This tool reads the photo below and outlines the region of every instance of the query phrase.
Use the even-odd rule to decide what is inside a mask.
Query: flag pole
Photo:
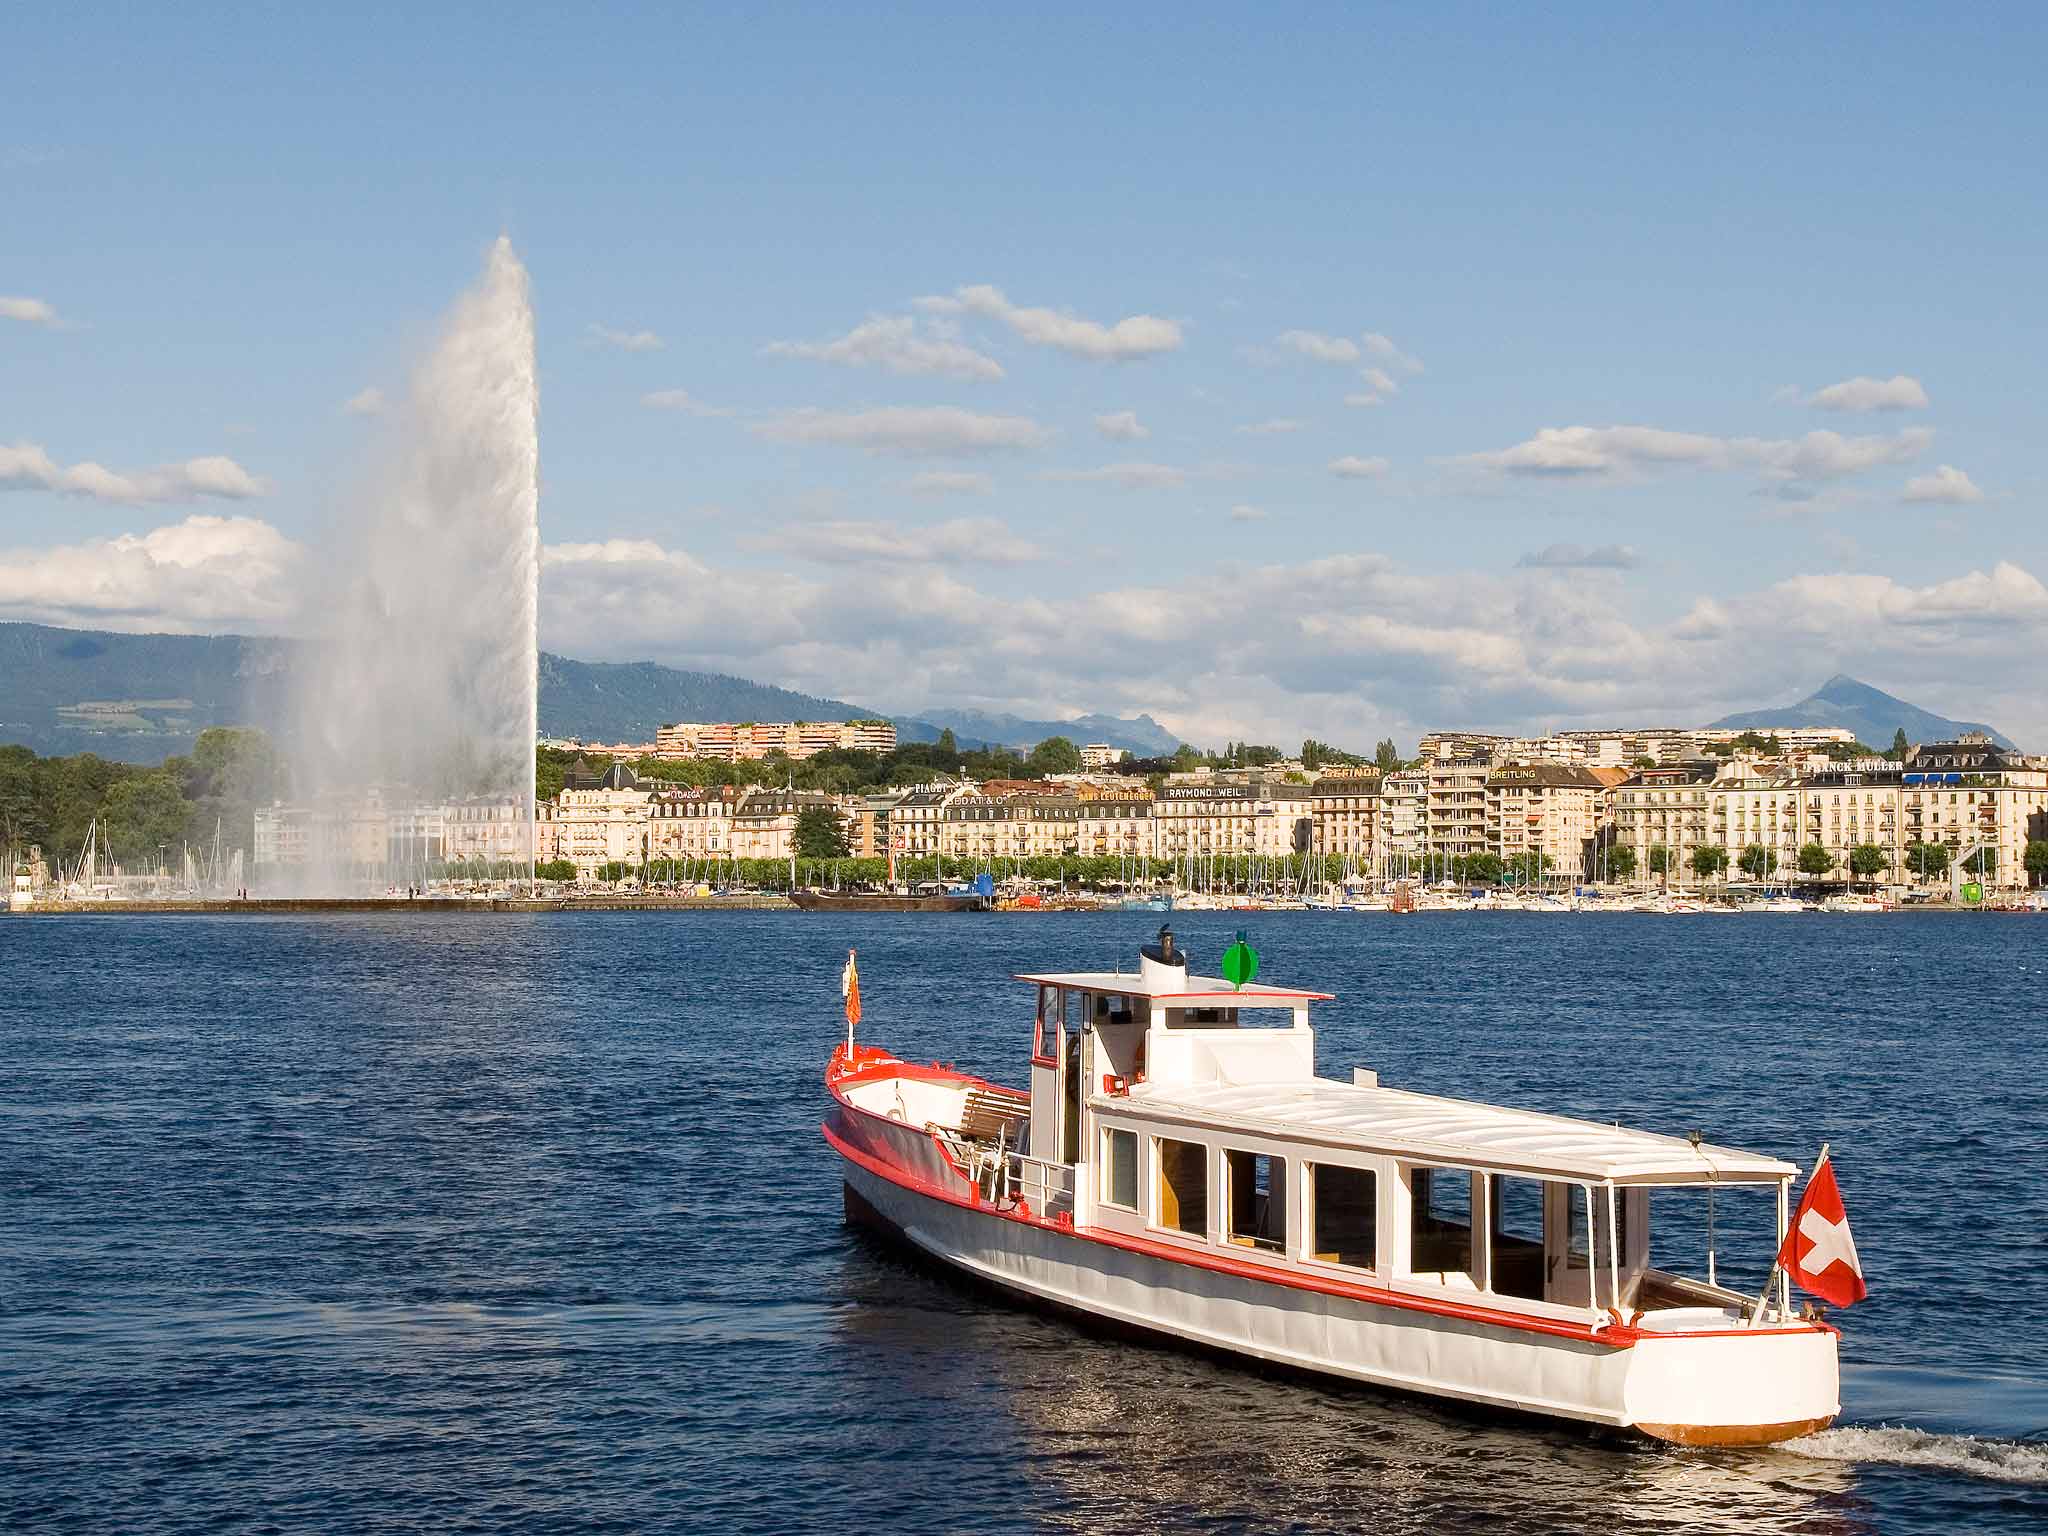
[[[856,950],[850,947],[847,965],[847,975],[850,979],[846,999],[847,1040],[846,1045],[847,1061],[851,1064],[855,1049],[855,1026],[857,1015],[857,987]]]
[[[1781,1224],[1784,1228],[1779,1235],[1772,1265],[1762,1289],[1750,1312],[1746,1326],[1754,1328],[1760,1321],[1771,1290],[1776,1283],[1782,1266],[1782,1253],[1790,1232],[1789,1218]],[[1824,1141],[1808,1179],[1809,1186],[1827,1160],[1830,1144]],[[1781,1203],[1785,1197],[1781,1192]]]

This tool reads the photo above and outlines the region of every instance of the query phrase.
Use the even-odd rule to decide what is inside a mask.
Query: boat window
[[[1577,1270],[1588,1268],[1587,1215],[1587,1195],[1582,1187],[1572,1190],[1566,1267]],[[1597,1243],[1598,1267],[1605,1268],[1609,1262],[1608,1221],[1605,1190],[1596,1188],[1591,1191],[1591,1201],[1595,1215]],[[1619,1220],[1620,1253],[1626,1256],[1628,1225],[1625,1199],[1617,1195],[1616,1208]]]
[[[1286,1160],[1266,1154],[1226,1149],[1225,1162],[1228,1196],[1228,1238],[1231,1243],[1284,1253],[1286,1245]]]
[[[1545,1295],[1544,1246],[1544,1182],[1536,1179],[1495,1175],[1490,1176],[1489,1204],[1491,1213],[1490,1280],[1489,1289],[1499,1295],[1542,1301]]]
[[[1417,1274],[1469,1275],[1473,1269],[1471,1219],[1472,1175],[1465,1169],[1419,1165],[1410,1168],[1411,1210],[1411,1244],[1410,1271]]]
[[[1207,1236],[1207,1148],[1202,1144],[1156,1137],[1158,1224],[1197,1236]]]
[[[1103,1145],[1106,1174],[1101,1198],[1105,1204],[1119,1206],[1135,1211],[1138,1204],[1137,1137],[1134,1131],[1109,1128],[1104,1131]]]
[[[1318,1260],[1367,1268],[1376,1268],[1376,1221],[1377,1197],[1375,1173],[1367,1169],[1330,1165],[1317,1165],[1311,1168],[1310,1193],[1313,1238],[1311,1251]]]
[[[1033,1051],[1034,1065],[1057,1065],[1058,1036],[1062,994],[1059,988],[1041,985],[1040,989]]]

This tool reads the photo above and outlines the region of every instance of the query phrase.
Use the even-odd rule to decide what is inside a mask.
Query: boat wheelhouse
[[[1775,1275],[1761,1298],[1653,1266],[1650,1234],[1662,1191],[1751,1189],[1774,1199],[1782,1242],[1795,1166],[1771,1157],[1614,1126],[1390,1088],[1363,1070],[1347,1082],[1316,1077],[1310,1009],[1330,994],[1191,976],[1165,933],[1135,972],[1020,975],[1034,998],[1030,1090],[1021,1093],[942,1066],[916,1066],[848,1038],[826,1071],[835,1107],[823,1133],[843,1158],[848,1216],[883,1227],[959,1270],[1027,1298],[1212,1348],[1382,1387],[1619,1428],[1685,1444],[1764,1444],[1817,1430],[1838,1413],[1837,1330],[1793,1309],[1788,1279]]]

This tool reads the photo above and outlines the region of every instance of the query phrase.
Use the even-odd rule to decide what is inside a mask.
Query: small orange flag
[[[842,977],[842,988],[847,1022],[850,1029],[858,1025],[862,1012],[855,950],[850,949]]]

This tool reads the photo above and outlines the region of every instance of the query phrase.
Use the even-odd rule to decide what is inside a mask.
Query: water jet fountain
[[[538,454],[535,332],[527,274],[506,237],[491,246],[481,279],[454,304],[393,419],[384,459],[338,519],[307,597],[311,645],[297,683],[291,750],[294,792],[304,821],[301,890],[329,895],[427,878],[436,868],[473,855],[528,875],[533,857],[537,715]]]

